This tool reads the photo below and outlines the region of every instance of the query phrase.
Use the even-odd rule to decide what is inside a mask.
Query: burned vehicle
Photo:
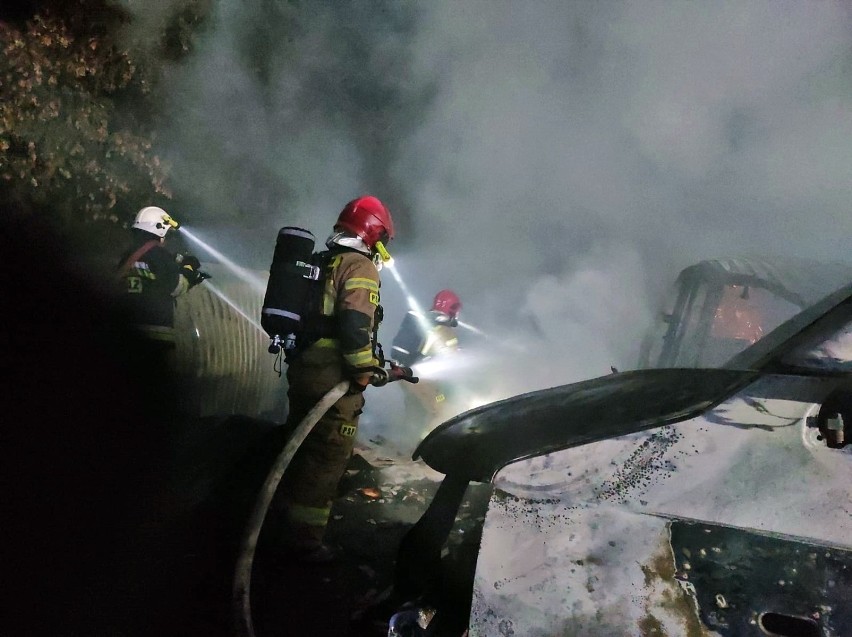
[[[392,599],[396,604],[388,635],[491,636],[616,635],[833,637],[852,634],[852,397],[852,284],[848,284],[783,323],[719,368],[641,369],[530,393],[471,410],[444,423],[423,440],[414,454],[445,476],[429,508],[401,542]],[[449,541],[469,489],[486,485],[480,533],[454,547]]]
[[[718,367],[763,337],[783,322],[810,306],[852,279],[852,266],[842,263],[828,263],[811,260],[786,258],[730,257],[703,260],[682,270],[663,301],[655,321],[642,341],[639,368],[702,367]]]

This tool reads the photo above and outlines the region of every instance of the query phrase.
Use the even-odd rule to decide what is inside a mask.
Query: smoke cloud
[[[639,340],[661,293],[681,268],[704,258],[741,254],[805,256],[849,262],[848,238],[852,232],[852,17],[845,3],[761,2],[456,2],[343,4],[322,8],[295,7],[288,2],[219,2],[193,58],[173,69],[168,90],[172,127],[164,133],[178,191],[192,204],[195,225],[209,225],[225,250],[251,267],[268,268],[277,229],[285,224],[309,227],[323,240],[344,201],[368,191],[386,200],[397,218],[398,238],[391,247],[402,275],[422,306],[441,288],[452,288],[463,298],[463,319],[486,331],[492,371],[508,393],[571,382],[635,364]],[[385,277],[383,340],[389,345],[406,309],[406,299],[390,277]],[[383,400],[371,389],[367,408],[378,422]]]

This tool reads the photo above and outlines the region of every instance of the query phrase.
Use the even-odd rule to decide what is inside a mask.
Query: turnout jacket
[[[411,366],[427,358],[443,353],[456,350],[458,346],[458,339],[454,329],[447,324],[448,320],[444,315],[434,311],[429,311],[425,316],[410,310],[404,318],[392,345],[392,357],[403,365]]]
[[[380,280],[378,271],[372,260],[362,253],[347,248],[335,247],[330,249],[320,310],[321,319],[332,325],[331,338],[320,338],[315,344],[319,346],[330,346],[339,348],[344,363],[351,373],[367,372],[372,367],[380,365],[375,353],[374,333],[379,323]]]
[[[146,337],[159,341],[174,342],[175,298],[190,289],[189,282],[180,272],[180,267],[173,254],[163,247],[157,239],[140,236],[135,243],[121,258],[117,267],[120,291],[132,315],[134,324]]]

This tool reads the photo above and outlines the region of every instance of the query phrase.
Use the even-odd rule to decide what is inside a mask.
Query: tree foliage
[[[57,17],[37,15],[22,30],[0,23],[3,56],[0,65],[3,98],[0,104],[0,177],[9,191],[9,197],[17,206],[38,210],[51,209],[63,216],[92,220],[102,218],[116,219],[116,202],[133,192],[144,192],[169,197],[165,168],[153,150],[151,133],[117,115],[116,96],[122,93],[145,95],[150,91],[148,80],[139,65],[106,35],[79,36],[71,31],[65,21]]]
[[[6,202],[27,213],[49,213],[60,223],[72,221],[125,220],[140,203],[160,202],[171,197],[167,167],[156,152],[154,89],[163,59],[174,61],[190,50],[192,33],[209,7],[207,0],[192,0],[176,5],[175,13],[153,40],[156,48],[132,49],[118,38],[132,19],[128,13],[105,0],[77,0],[48,6],[21,25],[0,21],[0,179]]]

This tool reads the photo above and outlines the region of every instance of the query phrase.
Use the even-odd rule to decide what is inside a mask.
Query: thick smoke
[[[506,394],[592,377],[635,364],[638,342],[660,294],[681,268],[703,258],[741,254],[790,255],[849,261],[852,189],[852,19],[844,3],[764,2],[456,2],[451,0],[295,11],[288,2],[220,2],[194,59],[174,70],[169,107],[173,111],[170,150],[179,191],[190,192],[198,206],[195,222],[215,228],[223,246],[254,267],[265,267],[278,226],[305,225],[323,238],[343,202],[367,190],[389,201],[400,220],[395,252],[400,271],[422,306],[441,288],[454,288],[464,300],[463,319],[486,331],[492,371]],[[388,315],[382,339],[389,344],[406,308],[405,297],[388,276],[382,291]],[[353,82],[364,92],[388,97],[374,112],[351,100]],[[369,410],[381,411],[380,391],[371,391]]]
[[[534,7],[516,3],[439,3],[421,17],[415,46],[418,76],[437,81],[436,95],[398,170],[418,177],[414,191],[417,248],[424,247],[420,268],[428,261],[431,280],[456,287],[466,301],[466,315],[475,323],[499,321],[509,342],[530,341],[526,358],[507,352],[504,375],[516,376],[515,387],[546,386],[606,373],[610,364],[621,368],[634,366],[638,339],[661,292],[681,268],[702,258],[742,254],[804,256],[832,260],[850,260],[844,244],[852,226],[850,211],[852,142],[844,132],[852,123],[850,12],[843,6],[805,3],[641,3],[540,3]],[[540,329],[530,333],[512,310],[519,305]]]

